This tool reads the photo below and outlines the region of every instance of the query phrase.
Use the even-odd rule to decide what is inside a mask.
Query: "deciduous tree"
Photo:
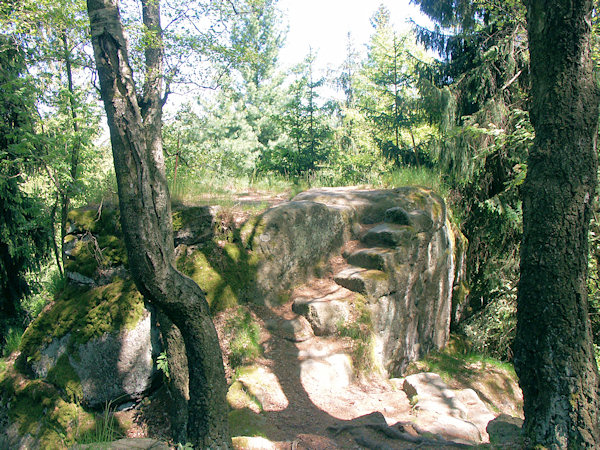
[[[188,439],[198,448],[231,448],[227,412],[225,374],[217,335],[209,313],[209,307],[202,290],[190,279],[175,270],[170,201],[165,174],[161,134],[163,97],[162,88],[163,51],[158,0],[142,0],[143,23],[150,38],[145,49],[145,62],[144,85],[139,93],[136,88],[129,60],[128,49],[116,0],[87,0],[95,58],[100,81],[101,95],[106,109],[118,185],[122,227],[129,260],[129,266],[137,286],[148,301],[161,309],[180,330],[185,344],[189,372]]]

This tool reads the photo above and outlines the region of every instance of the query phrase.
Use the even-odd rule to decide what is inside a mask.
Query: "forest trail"
[[[503,448],[511,448],[516,428],[512,423],[519,423],[519,419],[509,420],[508,416],[519,416],[520,394],[502,370],[494,367],[472,367],[473,372],[470,377],[448,381],[450,392],[473,388],[486,402],[485,411],[472,404],[468,404],[469,416],[462,420],[440,411],[437,405],[427,409],[425,397],[409,399],[403,388],[404,379],[389,379],[375,372],[357,377],[347,362],[352,352],[350,339],[312,336],[295,343],[281,329],[269,330],[274,320],[294,321],[297,317],[289,303],[274,309],[254,305],[250,306],[254,318],[261,326],[261,339],[265,354],[254,363],[261,373],[259,387],[252,385],[252,377],[241,380],[262,405],[261,415],[266,419],[269,443],[261,440],[240,442],[239,448],[316,449],[345,448],[452,448],[488,442],[484,423],[478,435],[470,421],[477,423],[478,416],[485,414],[492,418],[500,415],[509,422],[500,424],[501,433],[509,433],[503,437]],[[223,316],[217,319],[217,329],[222,333]],[[506,389],[502,391],[492,388],[500,384]]]

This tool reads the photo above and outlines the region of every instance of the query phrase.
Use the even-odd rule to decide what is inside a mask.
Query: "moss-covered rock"
[[[5,420],[0,420],[0,448],[63,449],[68,448],[74,443],[78,433],[92,425],[94,421],[93,416],[76,403],[64,399],[59,389],[49,383],[39,380],[32,380],[22,374],[11,365],[0,373],[0,410],[6,411]]]
[[[139,396],[150,387],[154,375],[153,358],[159,351],[158,336],[151,328],[151,315],[144,305],[143,298],[131,280],[118,279],[110,284],[90,289],[69,285],[59,296],[50,309],[36,319],[25,332],[21,346],[20,364],[30,369],[36,377],[45,380],[61,390],[68,399],[76,400],[94,407],[101,406],[107,402]]]
[[[70,279],[81,284],[103,284],[110,283],[114,275],[118,273],[117,268],[126,267],[128,262],[119,221],[119,210],[113,206],[103,207],[104,208],[90,207],[82,208],[69,212],[67,225],[69,233],[64,239],[65,251],[68,258],[65,264],[65,271]]]

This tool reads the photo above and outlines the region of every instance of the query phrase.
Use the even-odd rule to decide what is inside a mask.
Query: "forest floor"
[[[241,379],[260,403],[260,408],[244,408],[243,421],[232,428],[234,436],[257,434],[263,438],[234,439],[235,448],[296,449],[374,448],[404,449],[409,448],[454,448],[472,444],[486,445],[488,439],[484,432],[482,442],[471,442],[467,439],[456,439],[445,433],[433,433],[428,430],[441,428],[436,423],[437,417],[420,411],[402,389],[403,379],[389,379],[378,374],[362,375],[347,374],[342,367],[329,364],[333,355],[350,354],[351,342],[346,338],[331,338],[313,337],[302,342],[294,342],[268,330],[267,322],[279,319],[292,319],[294,314],[290,303],[274,309],[254,305],[248,307],[261,329],[262,356],[251,363],[252,372],[258,377],[244,379],[244,370],[233,371],[229,366],[226,324],[233,312],[222,312],[214,318],[222,342],[228,382]],[[497,365],[455,357],[451,377],[445,372],[444,380],[451,389],[473,389],[492,414],[508,418],[510,424],[519,423],[522,416],[522,398],[513,372]],[[135,410],[119,413],[119,421],[131,423],[126,437],[149,437],[164,441],[169,441],[168,397],[163,389]],[[491,448],[518,448],[518,427],[504,426],[504,435],[496,439]],[[377,430],[384,422],[391,429],[400,430],[405,438],[415,438],[416,442],[387,436]],[[410,372],[428,371],[430,367],[423,361],[409,367]]]

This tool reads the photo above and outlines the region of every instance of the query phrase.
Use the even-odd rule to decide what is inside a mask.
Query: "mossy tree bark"
[[[518,297],[518,321],[514,361],[524,395],[525,433],[530,445],[540,444],[548,448],[600,448],[598,421],[598,377],[591,339],[586,283],[588,248],[588,228],[597,179],[597,153],[596,146],[599,98],[590,56],[591,18],[592,0],[527,0],[532,87],[530,113],[536,136],[528,161],[528,172],[523,188],[523,240],[521,250],[521,275]]]
[[[161,38],[159,0],[142,0],[143,23],[152,36],[151,44],[145,51],[146,74],[141,95],[137,95],[128,55],[127,46],[116,0],[87,0],[95,58],[99,77],[102,99],[105,106],[110,132],[115,169],[117,177],[122,227],[129,260],[130,269],[137,286],[147,300],[162,310],[181,332],[185,344],[189,374],[189,390],[187,439],[198,448],[231,448],[226,401],[226,383],[221,353],[215,328],[210,317],[208,304],[202,291],[193,281],[176,270],[173,265],[174,257],[171,210],[163,159],[161,132],[163,99],[161,82],[163,52]]]

